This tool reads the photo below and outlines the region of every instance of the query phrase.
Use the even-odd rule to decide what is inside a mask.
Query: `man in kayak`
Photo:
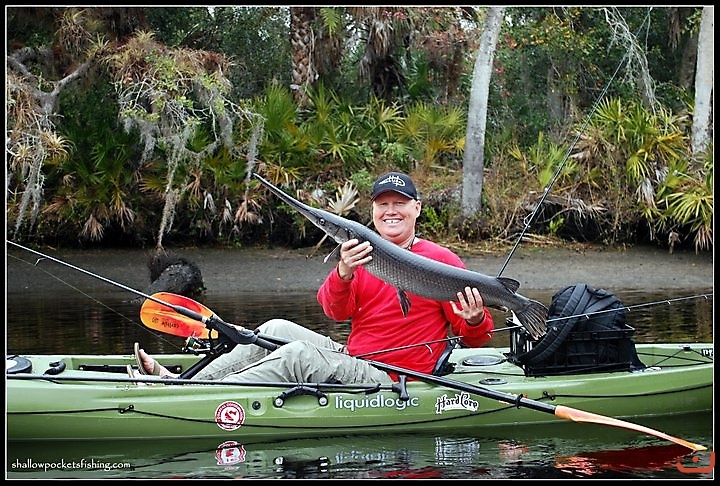
[[[195,375],[194,379],[265,382],[368,383],[392,384],[397,377],[375,367],[361,357],[424,373],[439,373],[440,359],[448,345],[448,333],[456,336],[467,346],[478,347],[490,340],[494,327],[492,315],[484,305],[479,289],[467,287],[457,294],[457,302],[441,302],[409,294],[409,311],[404,315],[397,290],[391,285],[374,276],[363,267],[373,258],[370,242],[351,239],[341,244],[338,264],[329,274],[319,289],[317,299],[327,316],[336,321],[351,320],[351,329],[346,346],[286,319],[272,319],[259,326],[258,330],[262,335],[282,338],[290,342],[271,352],[259,346],[238,345],[232,351],[217,358]],[[421,211],[421,203],[413,180],[404,173],[390,172],[375,180],[371,194],[373,223],[377,232],[385,239],[411,252],[457,267],[466,268],[460,257],[447,248],[417,236],[415,225]],[[140,373],[174,377],[168,370],[138,347],[137,342],[134,350]]]

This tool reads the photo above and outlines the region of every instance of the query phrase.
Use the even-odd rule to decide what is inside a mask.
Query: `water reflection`
[[[308,478],[373,478],[485,478],[490,479],[571,478],[692,478],[678,469],[677,464],[692,464],[692,456],[686,448],[616,429],[607,429],[605,434],[579,434],[577,429],[592,426],[570,423],[484,431],[484,436],[466,435],[402,435],[335,437],[266,442],[248,442],[196,439],[165,441],[103,441],[44,444],[12,443],[8,451],[9,478]],[[678,427],[677,420],[647,419],[646,425],[673,433],[681,432],[687,439],[707,438],[708,413],[683,416],[683,427]],[[43,469],[42,465],[61,460],[90,467]],[[712,477],[706,473],[693,475],[692,479]],[[701,464],[707,464],[707,455],[703,455]]]

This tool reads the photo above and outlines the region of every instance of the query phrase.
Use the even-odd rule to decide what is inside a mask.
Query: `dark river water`
[[[476,478],[480,479],[603,478],[705,479],[714,477],[708,466],[715,454],[692,457],[676,445],[610,427],[569,423],[504,431],[504,436],[399,434],[393,432],[383,436],[314,439],[244,444],[227,452],[217,442],[199,441],[100,443],[8,445],[6,477],[13,478]],[[72,281],[63,277],[58,285],[40,292],[21,289],[18,281],[49,278],[30,265],[8,258],[6,302],[6,354],[130,354],[135,340],[152,354],[179,352],[184,339],[149,330],[140,322],[138,305],[130,302],[133,293],[84,275]],[[713,342],[712,287],[692,291],[614,290],[629,308],[628,323],[635,328],[635,342]],[[333,323],[322,314],[313,292],[208,292],[202,302],[225,321],[252,328],[269,319],[283,316],[343,342],[349,331],[349,323]],[[648,420],[642,424],[713,448],[713,413]],[[69,456],[102,459],[132,467],[109,469],[27,471],[21,466],[24,458],[59,460]],[[522,294],[548,304],[555,289],[527,292]],[[500,347],[508,347],[508,335],[499,331],[490,344]],[[501,327],[506,316],[494,312],[497,327]],[[707,472],[686,472],[694,467]],[[677,464],[686,465],[683,473]]]

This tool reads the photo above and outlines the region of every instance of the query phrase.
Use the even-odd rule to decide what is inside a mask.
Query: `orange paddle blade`
[[[149,328],[165,333],[182,337],[187,337],[194,336],[203,339],[208,338],[208,330],[203,324],[193,319],[183,316],[172,310],[148,310],[143,308],[140,313],[141,321]]]
[[[708,450],[705,446],[695,444],[690,442],[641,425],[635,424],[610,417],[600,415],[563,406],[557,406],[554,412],[555,416],[576,422],[593,423],[604,425],[610,425],[644,433],[668,440],[675,443],[686,447],[694,451]]]
[[[170,305],[165,305],[150,299],[146,299],[141,308],[140,315],[141,321],[148,327],[165,333],[182,337],[188,337],[192,336],[204,339],[208,337],[208,330],[202,322],[182,315],[175,311],[172,306],[180,306],[206,317],[212,316],[213,312],[203,305],[189,298],[176,294],[164,292],[154,293],[152,297]]]
[[[188,297],[182,295],[166,292],[157,292],[151,296],[156,299],[164,302],[173,306],[180,306],[202,315],[206,317],[210,317],[215,313],[204,305]],[[168,307],[153,301],[147,299],[146,304],[148,301],[160,307],[167,310]]]

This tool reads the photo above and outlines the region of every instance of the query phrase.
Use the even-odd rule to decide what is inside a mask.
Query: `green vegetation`
[[[8,8],[8,53],[20,46],[55,49],[57,56],[49,65],[23,59],[35,79],[7,69],[7,222],[9,239],[65,246],[268,245],[312,246],[323,234],[262,190],[247,174],[254,169],[299,199],[366,223],[371,216],[367,195],[375,176],[388,169],[410,172],[418,184],[425,209],[420,223],[422,234],[448,243],[511,242],[524,230],[528,215],[539,209],[528,230],[561,241],[590,241],[608,244],[667,243],[672,233],[697,251],[713,249],[713,143],[701,157],[691,156],[692,85],[684,63],[699,23],[698,8],[628,8],[621,10],[594,8],[509,8],[497,48],[489,101],[481,211],[470,219],[459,218],[468,103],[475,51],[482,28],[482,9],[434,8],[306,8],[293,18],[287,8],[253,7],[125,9],[126,24],[108,24],[100,9],[55,8],[62,16],[47,15],[50,8]],[[297,18],[310,19],[317,50],[313,63],[317,80],[303,89],[306,99],[299,99],[292,72],[300,36],[289,36]],[[31,86],[50,92],[64,73],[87,63],[87,70],[60,92],[55,115],[40,114]],[[639,53],[629,37],[612,37],[620,25],[632,32],[641,29],[646,52]],[[620,65],[623,76],[611,77]]]

